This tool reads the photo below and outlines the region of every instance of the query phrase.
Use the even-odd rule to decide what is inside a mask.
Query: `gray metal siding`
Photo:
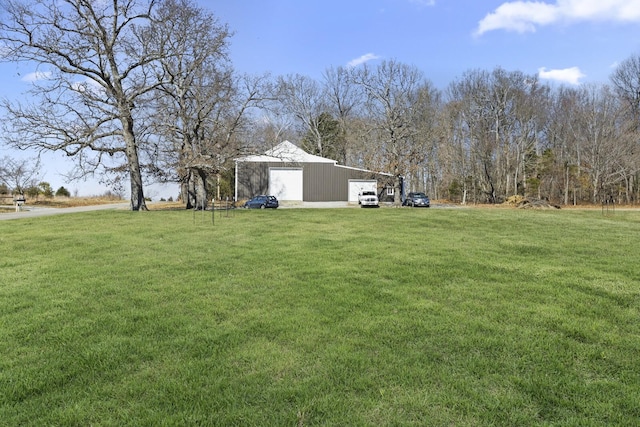
[[[340,179],[336,173],[336,168],[333,164],[321,163],[311,163],[305,165],[303,180],[303,192],[305,201],[338,201],[344,199],[343,192],[340,183]]]
[[[325,201],[348,201],[348,183],[350,179],[374,179],[378,181],[379,193],[387,194],[382,188],[393,184],[393,177],[383,174],[338,166],[330,163],[269,163],[237,162],[238,187],[237,192],[239,200],[244,200],[259,194],[267,194],[269,187],[269,168],[274,167],[283,168],[292,167],[303,168],[303,200],[312,202]]]
[[[237,186],[237,194],[238,200],[244,200],[260,194],[267,194],[268,190],[269,176],[269,163],[237,162],[237,171],[236,171],[238,179]]]
[[[348,184],[350,179],[373,179],[378,180],[379,185],[386,176],[372,172],[342,167],[336,165],[324,163],[310,163],[304,165],[304,173],[303,184],[304,188],[303,195],[304,200],[312,202],[317,201],[348,201]]]

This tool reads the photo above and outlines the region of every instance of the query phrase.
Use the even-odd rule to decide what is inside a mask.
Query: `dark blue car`
[[[263,195],[259,195],[254,197],[249,200],[244,204],[244,208],[258,208],[262,209],[269,208],[278,208],[279,204],[277,198],[273,196]]]

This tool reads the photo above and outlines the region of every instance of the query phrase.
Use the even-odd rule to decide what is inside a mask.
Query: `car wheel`
[[[260,207],[261,209],[265,209],[266,207],[265,203],[264,205],[263,203]]]

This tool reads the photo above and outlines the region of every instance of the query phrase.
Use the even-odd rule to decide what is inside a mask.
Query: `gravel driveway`
[[[64,208],[27,207],[28,210],[18,212],[0,213],[0,220],[7,220],[57,215],[69,213],[86,212],[91,211],[104,210],[129,209],[129,201],[120,203]],[[361,208],[357,203],[337,202],[283,202],[279,208],[289,209],[292,208]],[[460,208],[465,206],[450,204],[432,204],[431,208]],[[8,205],[8,208],[14,208]]]

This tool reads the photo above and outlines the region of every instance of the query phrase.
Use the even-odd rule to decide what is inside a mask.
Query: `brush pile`
[[[546,200],[529,198],[522,196],[518,195],[514,195],[507,198],[504,203],[517,208],[526,209],[560,209],[560,206],[550,203]]]

